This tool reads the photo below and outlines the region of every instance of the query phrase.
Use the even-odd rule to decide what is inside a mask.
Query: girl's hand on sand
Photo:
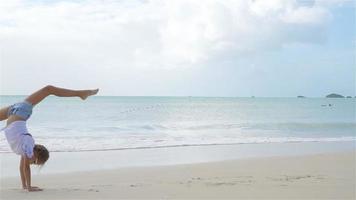
[[[41,191],[44,190],[40,188],[35,186],[32,186],[28,188],[28,191],[31,192],[37,191]]]

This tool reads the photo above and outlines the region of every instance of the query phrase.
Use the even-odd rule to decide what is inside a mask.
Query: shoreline
[[[346,142],[313,142],[291,143],[246,144],[223,145],[184,146],[163,148],[135,149],[112,151],[71,152],[51,152],[49,160],[41,170],[35,166],[32,167],[33,175],[64,173],[87,171],[107,170],[121,168],[159,166],[165,166],[181,164],[190,164],[222,161],[235,160],[249,158],[258,158],[278,156],[291,156],[306,155],[352,151],[356,150],[356,143],[352,141]],[[0,164],[1,174],[0,178],[13,177],[18,177],[19,156],[13,153],[0,153]],[[93,164],[93,159],[100,164]]]
[[[277,144],[284,144],[301,143],[299,144],[305,143],[309,143],[340,142],[355,142],[356,144],[356,138],[351,137],[353,138],[352,139],[330,140],[315,140],[295,141],[273,142],[260,142],[232,143],[223,143],[191,144],[184,144],[172,145],[152,146],[130,147],[117,148],[99,149],[95,149],[73,150],[54,150],[49,152],[52,153],[69,153],[90,152],[96,152],[115,151],[135,150],[154,149],[170,148],[189,147],[194,147],[215,146],[219,146],[240,145],[259,145],[263,144],[268,145]],[[14,152],[10,151],[0,151],[0,154],[11,154]]]
[[[355,170],[356,150],[350,151],[332,152],[309,155],[298,155],[263,157],[254,157],[224,161],[189,164],[179,164],[167,166],[147,166],[120,168],[94,171],[35,175],[32,184],[44,188],[43,192],[29,193],[20,189],[19,177],[1,179],[1,198],[8,199],[208,199],[244,199],[248,198],[259,199],[293,198],[304,199],[323,199],[327,198],[338,199],[352,199],[356,197],[355,193],[356,179]]]
[[[337,138],[339,139],[333,138],[334,139],[320,140],[313,140],[315,139],[300,141],[292,141],[294,140],[279,142],[280,141],[274,142],[250,142],[242,143],[244,142],[228,143],[211,143],[203,144],[205,143],[199,144],[181,144],[173,145],[151,146],[129,147],[118,148],[98,149],[71,150],[54,150],[49,152],[52,153],[68,153],[73,152],[71,153],[84,152],[95,152],[116,151],[132,150],[149,149],[154,149],[184,147],[190,147],[219,146],[240,145],[253,145],[268,144],[266,145],[273,144],[281,144],[302,143],[314,143],[335,142],[355,142],[356,144],[356,138],[352,137],[345,137],[345,139]],[[0,151],[0,154],[9,154],[14,153],[11,151]]]

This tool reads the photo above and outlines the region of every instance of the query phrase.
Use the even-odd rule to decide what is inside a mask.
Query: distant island
[[[307,97],[303,96],[299,95],[301,96],[297,96],[297,98],[305,98]]]
[[[347,96],[346,98],[353,98],[351,96]]]
[[[327,95],[326,98],[343,98],[345,97],[339,94],[332,93],[332,94]]]

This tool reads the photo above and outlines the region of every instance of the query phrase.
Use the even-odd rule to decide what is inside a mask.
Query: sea
[[[36,143],[43,144],[52,152],[104,151],[109,150],[155,148],[206,145],[282,143],[356,141],[356,98],[288,98],[236,97],[180,97],[98,96],[90,97],[84,101],[78,98],[61,98],[52,96],[35,106],[31,117],[28,121],[28,129],[35,139]],[[6,106],[23,100],[26,96],[0,96],[0,107]],[[2,131],[0,137],[0,152],[12,152]],[[1,127],[6,126],[6,121],[0,122]]]

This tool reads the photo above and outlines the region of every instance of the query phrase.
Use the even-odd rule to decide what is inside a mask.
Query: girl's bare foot
[[[79,97],[83,100],[84,100],[88,97],[94,95],[98,93],[99,89],[94,89],[96,90],[84,90],[80,92]]]

